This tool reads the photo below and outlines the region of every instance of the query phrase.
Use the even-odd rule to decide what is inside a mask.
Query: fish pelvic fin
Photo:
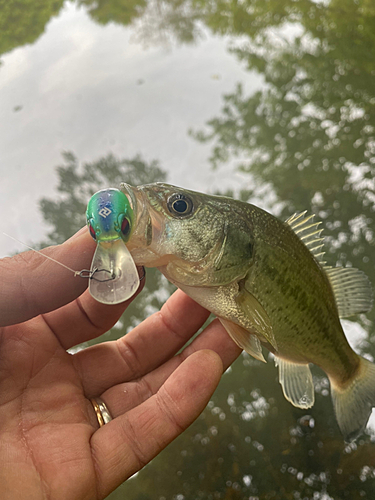
[[[311,372],[308,364],[298,364],[279,357],[275,356],[275,363],[279,370],[279,379],[285,398],[295,406],[302,409],[306,409],[312,407],[314,403],[314,386]]]
[[[355,377],[343,388],[335,384],[330,378],[332,399],[338,424],[346,442],[351,442],[357,439],[364,430],[372,411],[375,406],[375,365],[366,359],[361,357],[358,371]]]
[[[239,347],[244,350],[253,357],[258,360],[267,363],[262,353],[261,343],[257,337],[253,334],[246,330],[240,326],[230,321],[225,319],[219,318],[222,324],[230,336]]]

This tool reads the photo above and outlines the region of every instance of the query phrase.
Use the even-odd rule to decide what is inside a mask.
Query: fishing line
[[[4,235],[23,245],[34,252],[39,254],[45,258],[59,265],[72,272],[74,276],[78,276],[83,278],[92,279],[96,281],[103,282],[114,280],[115,276],[109,271],[105,269],[100,269],[96,268],[93,270],[84,269],[80,271],[77,271],[64,264],[49,256],[44,254],[40,251],[36,250],[20,240],[4,232],[3,233]],[[100,273],[98,272],[103,272],[108,273],[111,277],[104,279],[99,279],[95,277],[95,273]]]

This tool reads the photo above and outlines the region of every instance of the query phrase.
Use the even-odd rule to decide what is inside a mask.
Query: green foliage
[[[229,161],[234,157],[242,159],[240,170],[250,173],[255,183],[253,194],[265,183],[271,187],[279,200],[284,201],[282,217],[299,210],[310,209],[327,222],[328,245],[339,261],[349,261],[366,272],[375,281],[374,269],[370,257],[373,251],[375,190],[375,59],[375,9],[371,3],[356,3],[349,0],[325,3],[303,0],[297,3],[293,1],[275,2],[245,2],[232,8],[232,3],[209,4],[205,19],[215,31],[225,30],[234,35],[242,35],[245,39],[233,49],[234,54],[263,75],[266,83],[265,89],[246,97],[241,85],[225,97],[221,115],[210,120],[206,131],[193,134],[199,141],[213,141],[211,160],[215,166]],[[282,27],[287,23],[296,25],[293,40],[286,40]],[[236,10],[241,9],[240,24]]]
[[[198,27],[198,23],[202,18],[202,10],[190,0],[171,0],[167,1],[157,0],[153,2],[145,0],[66,0],[76,5],[85,7],[92,20],[103,25],[114,23],[125,26],[132,24],[138,19],[142,19],[140,30],[140,36],[147,42],[164,40],[167,32],[174,38],[181,42],[188,43],[192,42],[200,35],[201,31]],[[59,14],[64,4],[64,0],[4,0],[0,0],[0,56],[18,47],[35,42],[44,33],[47,23],[55,16]]]
[[[120,24],[127,25],[143,14],[147,4],[147,0],[77,0],[77,4],[86,6],[92,19],[101,24],[106,24],[112,22]]]
[[[241,84],[225,97],[221,114],[208,122],[206,130],[194,134],[198,140],[213,143],[211,161],[217,167],[235,158],[241,160],[241,171],[250,174],[249,181],[240,194],[244,199],[259,198],[263,189],[266,203],[271,190],[282,205],[282,217],[308,208],[325,221],[330,263],[348,261],[365,272],[375,284],[374,254],[375,170],[375,10],[372,2],[332,1],[328,2],[256,1],[241,2],[204,2],[206,21],[215,32],[241,36],[241,41],[232,45],[232,52],[247,64],[248,69],[260,72],[266,84],[263,90],[246,96]],[[259,499],[346,498],[372,498],[374,489],[373,444],[360,441],[359,445],[344,448],[337,437],[324,377],[319,383],[321,393],[309,414],[315,418],[316,426],[312,429],[306,428],[307,417],[295,425],[288,419],[289,411],[293,411],[296,422],[298,410],[288,410],[278,398],[277,389],[272,393],[277,418],[266,415],[260,429],[253,420],[247,429],[240,423],[238,446],[234,437],[228,445],[242,455],[238,462],[233,458],[232,465],[239,464],[240,475],[236,476],[233,470],[226,475],[231,480],[231,491],[222,489],[211,498],[255,498]],[[362,323],[370,335],[362,345],[363,350],[373,355],[375,308]],[[245,452],[243,438],[247,432],[262,445],[258,458],[253,450]],[[260,388],[265,374],[262,366],[254,377],[256,387]],[[294,35],[287,40],[283,26],[295,26]],[[251,478],[250,486],[246,489],[240,479],[247,476]],[[228,443],[224,433],[219,440],[221,444]],[[285,427],[289,427],[290,437],[285,436]]]
[[[17,47],[35,42],[44,31],[46,25],[51,18],[59,13],[64,3],[64,0],[0,0],[0,55],[10,51]]]
[[[203,11],[195,4],[194,0],[156,0],[148,3],[146,26],[144,26],[142,31],[144,41],[149,44],[151,42],[156,43],[167,40],[176,40],[180,43],[192,43],[202,37],[202,28],[201,24]]]
[[[8,52],[18,47],[28,44],[32,44],[44,33],[47,23],[55,16],[59,14],[64,4],[64,0],[0,0],[0,55]],[[124,25],[128,25],[143,14],[147,6],[147,1],[145,0],[69,0],[79,6],[85,6],[93,20],[101,24],[106,24],[112,22]]]

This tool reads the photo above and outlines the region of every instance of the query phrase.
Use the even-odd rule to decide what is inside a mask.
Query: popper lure
[[[87,223],[91,236],[97,243],[90,270],[91,278],[89,282],[89,290],[92,296],[101,303],[110,304],[120,303],[130,298],[138,289],[140,281],[135,263],[126,245],[131,235],[134,221],[134,214],[127,197],[122,191],[112,188],[99,191],[92,196],[88,204],[86,214]]]

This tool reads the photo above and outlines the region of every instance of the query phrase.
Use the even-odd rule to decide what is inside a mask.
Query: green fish
[[[148,267],[156,267],[174,284],[218,317],[232,339],[243,349],[258,360],[265,361],[262,351],[262,345],[274,354],[284,395],[296,407],[307,409],[314,405],[314,388],[309,363],[314,363],[325,371],[330,380],[333,403],[338,423],[345,440],[349,442],[357,438],[365,428],[375,402],[375,365],[354,352],[348,343],[339,319],[370,310],[372,303],[371,284],[362,272],[352,268],[328,267],[323,260],[323,241],[320,228],[306,212],[293,215],[285,223],[256,206],[225,197],[207,195],[160,183],[135,187],[125,184],[121,185],[122,192],[126,194],[134,214],[133,231],[126,244],[136,264]]]

